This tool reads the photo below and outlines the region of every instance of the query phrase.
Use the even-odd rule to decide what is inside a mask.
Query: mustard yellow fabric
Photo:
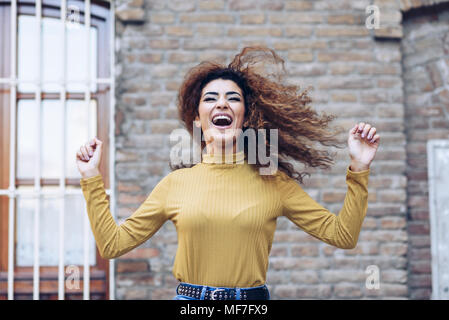
[[[333,214],[310,197],[296,181],[279,171],[273,179],[262,179],[257,169],[247,163],[243,151],[233,154],[229,164],[216,155],[203,155],[202,162],[190,168],[179,169],[170,173],[159,182],[139,208],[118,227],[111,214],[101,175],[80,180],[93,233],[101,255],[110,259],[121,256],[146,241],[168,220],[175,224],[178,237],[178,246],[172,273],[179,281],[202,285],[232,287],[251,287],[265,284],[270,251],[278,217],[285,216],[307,233],[331,245],[344,249],[355,248],[367,208],[369,170],[354,172],[347,167],[346,177],[347,191],[343,206],[338,215]]]

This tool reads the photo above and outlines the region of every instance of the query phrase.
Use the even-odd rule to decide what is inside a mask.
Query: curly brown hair
[[[193,135],[193,123],[197,115],[202,89],[211,81],[216,79],[233,80],[241,89],[244,97],[245,109],[245,115],[242,132],[250,128],[257,130],[278,129],[277,153],[279,170],[303,184],[303,176],[310,173],[296,171],[289,159],[298,161],[309,167],[329,168],[333,163],[335,154],[331,154],[328,150],[320,150],[313,145],[317,142],[325,146],[343,147],[337,136],[342,130],[341,126],[330,131],[329,123],[336,118],[336,115],[319,114],[310,107],[311,101],[307,89],[299,93],[299,86],[285,83],[284,78],[286,74],[284,60],[271,49],[264,47],[245,47],[233,60],[228,66],[216,62],[208,61],[202,62],[188,71],[179,90],[178,99],[178,110],[180,119],[190,134]],[[265,145],[270,149],[269,135],[265,134]],[[260,163],[257,156],[257,162],[254,166],[259,168],[268,166]],[[205,142],[201,141],[201,151],[205,146]],[[182,163],[180,167],[188,167]],[[246,156],[248,150],[244,148]]]

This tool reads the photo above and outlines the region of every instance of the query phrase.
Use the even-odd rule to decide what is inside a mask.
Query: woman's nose
[[[225,100],[227,99],[219,99],[217,102],[217,107],[222,108],[228,108],[229,106],[227,101]]]

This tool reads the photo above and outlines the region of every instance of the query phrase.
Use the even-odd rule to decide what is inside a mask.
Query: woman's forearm
[[[161,226],[168,219],[165,213],[165,199],[169,191],[169,179],[166,177],[160,181],[147,198],[136,211],[121,224],[117,225],[110,211],[109,201],[107,197],[101,175],[97,175],[89,179],[82,179],[81,184],[83,193],[86,200],[88,215],[93,233],[100,253],[103,258],[111,259],[123,255],[139,245],[151,237]]]
[[[86,201],[87,211],[93,233],[101,256],[108,259],[114,258],[120,254],[120,248],[116,247],[117,243],[116,239],[118,226],[113,218],[111,213],[108,199],[105,191],[103,182],[101,177],[81,181],[82,190]],[[95,177],[96,175],[91,176]]]

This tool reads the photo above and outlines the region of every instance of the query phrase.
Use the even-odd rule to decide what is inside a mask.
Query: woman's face
[[[245,109],[245,105],[242,90],[234,81],[230,80],[217,79],[208,83],[202,90],[198,109],[199,117],[197,116],[195,120],[197,127],[201,126],[207,144],[213,143],[214,147],[221,147],[223,148],[231,143],[233,144],[236,139],[241,132],[244,119]]]

